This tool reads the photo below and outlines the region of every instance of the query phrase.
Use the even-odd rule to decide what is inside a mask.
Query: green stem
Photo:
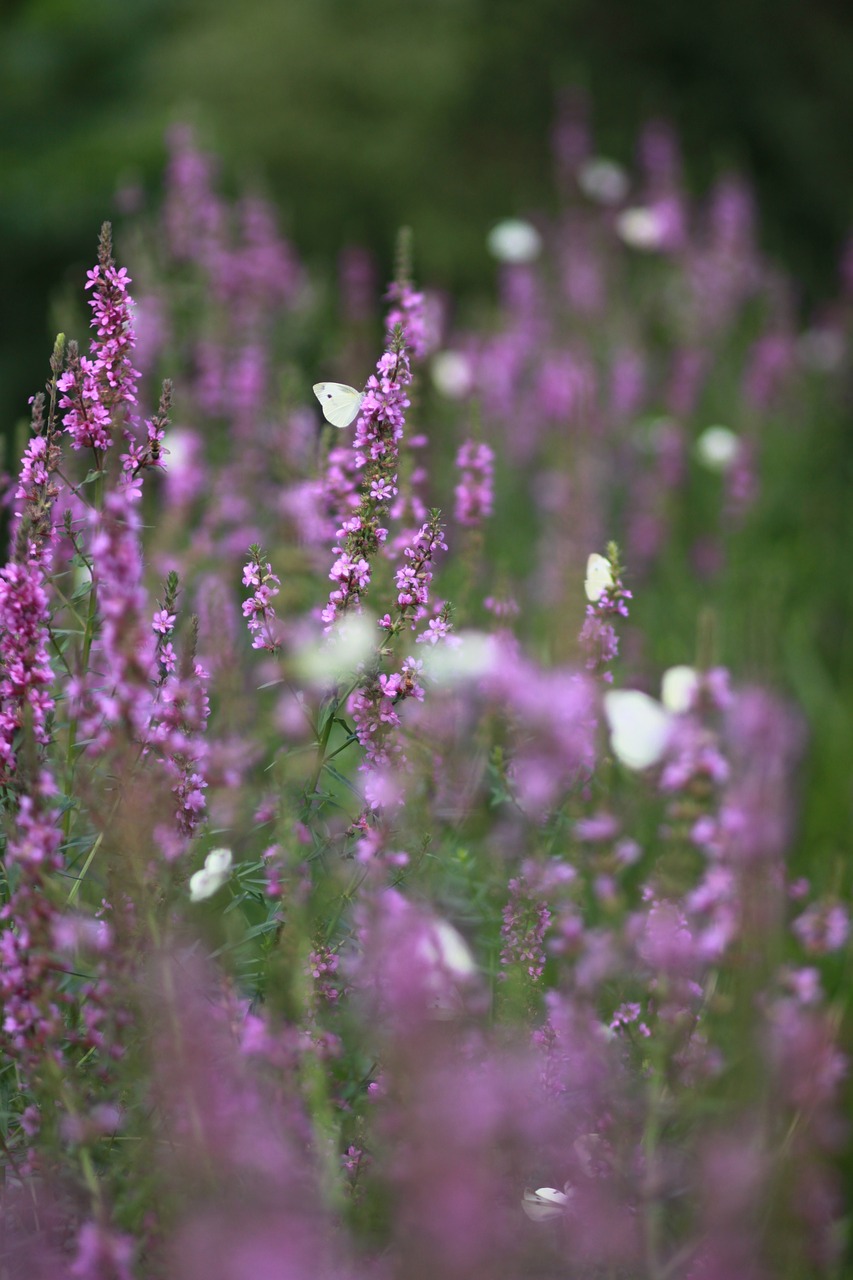
[[[97,613],[97,592],[93,581],[89,592],[87,616],[84,623],[80,670],[82,675],[87,672],[96,627]],[[65,761],[68,795],[72,793],[75,767],[76,763],[75,756],[77,737],[78,718],[75,714],[69,722]],[[99,512],[103,504],[104,483],[104,475],[101,471],[93,487],[93,508]],[[63,816],[63,835],[66,842],[70,837],[73,810],[70,805]]]
[[[344,743],[329,754],[325,759],[326,764],[344,751],[355,742],[359,740],[356,734],[351,734]]]
[[[338,707],[340,703],[336,695],[330,702],[326,721],[322,733],[318,736],[316,765],[310,782],[306,792],[306,798],[309,805],[316,791],[323,768],[326,762],[325,752],[328,744]]]
[[[80,887],[103,840],[104,832],[102,831],[98,836],[87,856],[84,864],[79,874],[75,880],[68,895],[67,901],[67,905],[70,906],[74,903],[80,891]]]

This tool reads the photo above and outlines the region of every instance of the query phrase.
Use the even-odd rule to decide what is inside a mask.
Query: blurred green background
[[[415,227],[419,279],[464,292],[485,287],[492,270],[483,246],[484,229],[501,215],[549,206],[553,198],[550,134],[558,91],[576,85],[588,92],[600,151],[630,160],[641,120],[658,113],[672,118],[682,136],[690,185],[701,191],[718,170],[736,165],[752,176],[760,194],[764,247],[794,271],[807,304],[831,292],[840,248],[853,216],[853,5],[834,0],[716,0],[698,7],[671,0],[648,6],[630,0],[284,0],[6,0],[0,21],[0,96],[3,342],[0,346],[0,412],[7,431],[42,381],[53,334],[49,302],[92,261],[100,221],[116,215],[115,190],[134,181],[154,191],[162,172],[165,128],[175,119],[194,122],[203,144],[221,154],[227,181],[252,181],[275,198],[299,250],[310,261],[331,261],[344,242],[366,242],[388,264],[395,230],[404,221]]]

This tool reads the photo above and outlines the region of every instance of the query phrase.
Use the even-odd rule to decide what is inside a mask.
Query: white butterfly
[[[525,1188],[522,1199],[522,1208],[526,1215],[534,1221],[543,1221],[553,1218],[563,1216],[565,1207],[571,1200],[573,1193],[571,1186],[567,1183],[563,1192],[553,1188],[544,1187],[534,1190]]]
[[[334,426],[340,429],[345,428],[351,424],[359,413],[363,398],[363,393],[348,385],[332,382],[314,383],[313,390],[321,405],[325,419]]]
[[[618,759],[627,767],[634,770],[643,770],[659,763],[668,749],[677,717],[694,710],[701,685],[700,676],[694,668],[680,664],[665,671],[662,680],[662,702],[638,690],[608,690],[604,695],[604,712],[609,726],[611,747]]]
[[[611,565],[608,559],[597,553],[593,553],[588,557],[584,587],[587,598],[591,603],[597,603],[605,592],[615,585]]]
[[[673,715],[653,698],[639,690],[608,690],[604,695],[604,710],[610,731],[611,748],[621,763],[630,769],[642,771],[659,763],[667,749],[673,725]]]

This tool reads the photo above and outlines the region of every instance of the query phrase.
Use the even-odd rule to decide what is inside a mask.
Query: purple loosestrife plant
[[[351,516],[344,520],[336,535],[339,540],[333,549],[337,557],[329,576],[336,585],[321,615],[328,633],[336,620],[354,608],[358,608],[371,580],[371,560],[387,538],[389,532],[380,522],[386,517],[397,490],[398,450],[405,422],[404,413],[409,403],[405,390],[412,380],[404,330],[398,324],[391,336],[388,348],[378,362],[377,373],[369,377],[356,426],[354,445],[356,464],[362,473],[360,502]]]
[[[45,422],[43,395],[35,398],[33,406],[33,435],[25,453],[15,497],[21,508],[16,513],[14,529],[15,555],[0,572],[0,778],[7,784],[13,781],[17,766],[15,741],[25,727],[41,749],[51,741],[49,722],[55,705],[51,692],[53,677],[49,654],[49,581],[53,567],[55,534],[52,511],[59,489],[56,476],[61,454],[55,415],[56,384],[62,357],[62,340],[58,338],[52,361],[53,377],[49,387],[49,412]]]
[[[427,349],[423,295],[414,291],[407,280],[405,240],[401,248],[400,280],[388,291],[393,303],[386,320],[387,347],[367,383],[356,424],[353,444],[354,470],[361,473],[359,500],[337,531],[338,542],[333,549],[338,557],[329,575],[338,584],[321,615],[328,635],[336,620],[352,609],[358,610],[372,578],[371,561],[388,540],[388,530],[381,522],[387,518],[398,495],[399,452],[405,425],[405,411],[410,404],[406,391],[412,380],[411,357],[422,357]],[[343,467],[340,478],[353,473],[352,467]],[[338,499],[346,501],[345,491]]]
[[[585,656],[586,670],[610,684],[613,678],[608,668],[618,654],[619,640],[612,620],[628,617],[628,602],[633,596],[623,585],[620,578],[619,553],[615,543],[608,545],[606,558],[592,554],[587,568],[586,591],[588,601],[585,620],[579,636],[580,647]]]
[[[279,592],[280,580],[272,571],[272,565],[264,559],[264,555],[260,547],[254,545],[250,550],[251,559],[243,568],[243,586],[254,588],[252,596],[243,602],[242,609],[252,640],[252,648],[264,649],[273,655],[278,651],[280,644],[277,634],[275,610],[272,601]]]
[[[151,741],[173,782],[172,792],[177,801],[175,819],[179,836],[190,839],[205,817],[205,798],[208,749],[204,735],[210,710],[207,689],[209,674],[196,658],[198,619],[192,618],[190,643],[183,657],[177,654],[172,643],[177,614],[170,612],[175,609],[178,589],[178,575],[172,572],[167,580],[164,606],[153,615],[152,628],[157,636],[157,656],[160,668],[158,694]]]
[[[405,767],[406,759],[402,746],[393,731],[401,724],[398,706],[408,699],[423,700],[424,690],[421,680],[423,663],[413,656],[403,660],[400,671],[389,674],[380,671],[364,678],[350,697],[348,706],[354,722],[357,736],[366,753],[360,767],[368,776],[366,794],[371,807],[379,806],[382,787],[376,775],[400,771]],[[385,615],[379,622],[390,642],[405,629],[413,630],[426,615],[436,551],[447,549],[443,539],[439,513],[433,512],[428,523],[423,526],[404,550],[404,562],[396,573],[396,599],[394,613]],[[431,619],[425,631],[417,639],[435,644],[447,634],[449,624],[447,616]]]
[[[45,754],[52,741],[51,725],[55,709],[50,648],[50,581],[54,552],[53,506],[59,490],[55,476],[61,459],[56,418],[56,393],[64,343],[59,337],[52,356],[47,411],[41,394],[33,402],[33,437],[25,453],[15,498],[21,503],[13,528],[15,555],[0,572],[0,693],[3,781],[10,817],[5,849],[8,890],[0,915],[4,925],[0,939],[0,995],[3,1003],[2,1048],[4,1056],[16,1064],[19,1089],[43,1105],[52,1106],[51,1090],[66,1068],[63,1053],[66,1031],[63,1018],[64,999],[55,954],[55,928],[59,917],[50,885],[62,868],[60,813],[57,804],[57,784]],[[27,1146],[39,1129],[38,1111],[32,1105],[23,1112],[17,1137]]]
[[[472,528],[477,527],[492,514],[493,496],[494,450],[485,443],[468,440],[460,447],[456,460],[456,465],[460,472],[460,479],[455,491],[456,500],[455,517],[459,524]]]
[[[79,355],[75,344],[69,344],[67,371],[59,378],[60,408],[64,409],[63,425],[75,450],[92,448],[95,468],[101,470],[104,455],[120,431],[131,440],[134,408],[137,403],[137,384],[140,376],[131,361],[135,339],[131,302],[127,289],[130,279],[125,268],[116,269],[112,256],[111,227],[106,222],[101,232],[97,266],[87,273],[87,288],[94,292],[89,304],[93,312],[91,324],[95,332],[88,357]]]
[[[783,294],[758,257],[745,192],[721,186],[705,210],[687,206],[671,135],[659,128],[644,139],[641,185],[599,156],[576,107],[560,133],[562,211],[525,232],[540,257],[502,264],[497,312],[486,328],[455,338],[456,393],[419,389],[433,477],[457,485],[458,541],[426,505],[426,467],[409,470],[411,371],[433,342],[428,303],[406,283],[392,288],[386,350],[367,388],[352,442],[321,456],[302,352],[321,323],[313,291],[265,205],[218,195],[211,165],[184,134],[175,140],[162,250],[132,268],[155,281],[135,309],[105,240],[90,282],[95,326],[89,354],[54,372],[20,471],[11,561],[0,573],[0,719],[6,825],[0,925],[5,1173],[0,1271],[73,1280],[309,1276],[412,1280],[624,1275],[643,1280],[839,1277],[846,1133],[843,978],[852,943],[842,875],[797,847],[799,881],[786,880],[803,734],[785,707],[718,666],[711,626],[700,626],[700,662],[665,671],[660,702],[640,692],[659,655],[676,656],[691,603],[694,538],[740,549],[730,511],[763,510],[762,478],[788,391],[807,412],[817,369],[804,381]],[[615,547],[589,558],[584,622],[577,567],[612,527],[625,539],[633,577],[650,581],[631,609]],[[169,433],[169,394],[146,420],[152,359],[175,361],[179,429]],[[368,337],[364,297],[349,302],[338,367],[359,367]],[[329,542],[338,528],[333,596],[319,620]],[[253,647],[242,640],[236,582],[241,563]],[[74,446],[59,460],[61,415]]]

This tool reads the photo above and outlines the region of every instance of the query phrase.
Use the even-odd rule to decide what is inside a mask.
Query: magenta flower
[[[264,561],[260,547],[254,546],[249,549],[252,558],[243,568],[243,585],[255,587],[254,593],[242,605],[242,612],[247,621],[248,630],[253,637],[252,647],[273,653],[277,652],[280,645],[277,631],[275,610],[272,601],[279,592],[280,580],[272,571],[270,562]]]
[[[69,346],[69,367],[56,384],[62,395],[58,405],[66,411],[62,422],[75,450],[91,447],[98,456],[108,449],[119,432],[132,440],[135,421],[132,411],[137,402],[136,385],[140,375],[131,362],[135,338],[131,300],[127,290],[130,279],[125,268],[116,269],[111,256],[111,228],[106,222],[101,233],[98,265],[87,273],[86,288],[94,291],[90,303],[93,312],[91,325],[95,332],[88,357],[77,355],[76,346]]]
[[[15,497],[21,503],[14,528],[15,556],[0,572],[0,781],[10,782],[16,771],[16,743],[26,717],[30,717],[33,739],[42,748],[50,741],[49,722],[55,705],[51,690],[53,679],[48,628],[50,620],[49,583],[53,565],[53,546],[56,536],[53,524],[53,509],[59,490],[55,475],[61,458],[54,420],[44,421],[44,396],[33,399],[33,436],[25,451]],[[59,341],[51,361],[54,379],[59,371],[62,353]]]
[[[459,483],[455,490],[456,501],[455,514],[457,522],[468,527],[477,527],[492,514],[493,493],[494,452],[487,444],[469,440],[460,447],[455,463],[461,474]]]
[[[628,617],[628,602],[633,594],[625,588],[619,576],[616,548],[611,544],[606,558],[594,552],[588,559],[585,583],[585,591],[588,601],[585,621],[579,636],[580,646],[586,657],[585,665],[588,671],[598,675],[607,683],[612,682],[612,673],[606,669],[617,655],[619,648],[618,636],[613,623],[617,617]]]
[[[176,615],[168,613],[164,608],[154,613],[152,620],[152,629],[157,632],[163,635],[171,631],[174,626],[176,619]]]
[[[351,609],[358,609],[371,581],[371,560],[387,540],[389,531],[383,524],[398,493],[399,452],[409,401],[405,391],[412,379],[409,356],[424,354],[426,340],[423,317],[423,297],[405,284],[392,286],[390,296],[399,304],[388,315],[389,345],[367,382],[353,440],[354,470],[342,465],[327,473],[327,490],[336,476],[338,509],[352,507],[352,476],[361,470],[360,496],[353,515],[344,517],[336,533],[337,542],[333,548],[336,559],[329,576],[336,584],[321,615],[327,634],[337,619]]]

